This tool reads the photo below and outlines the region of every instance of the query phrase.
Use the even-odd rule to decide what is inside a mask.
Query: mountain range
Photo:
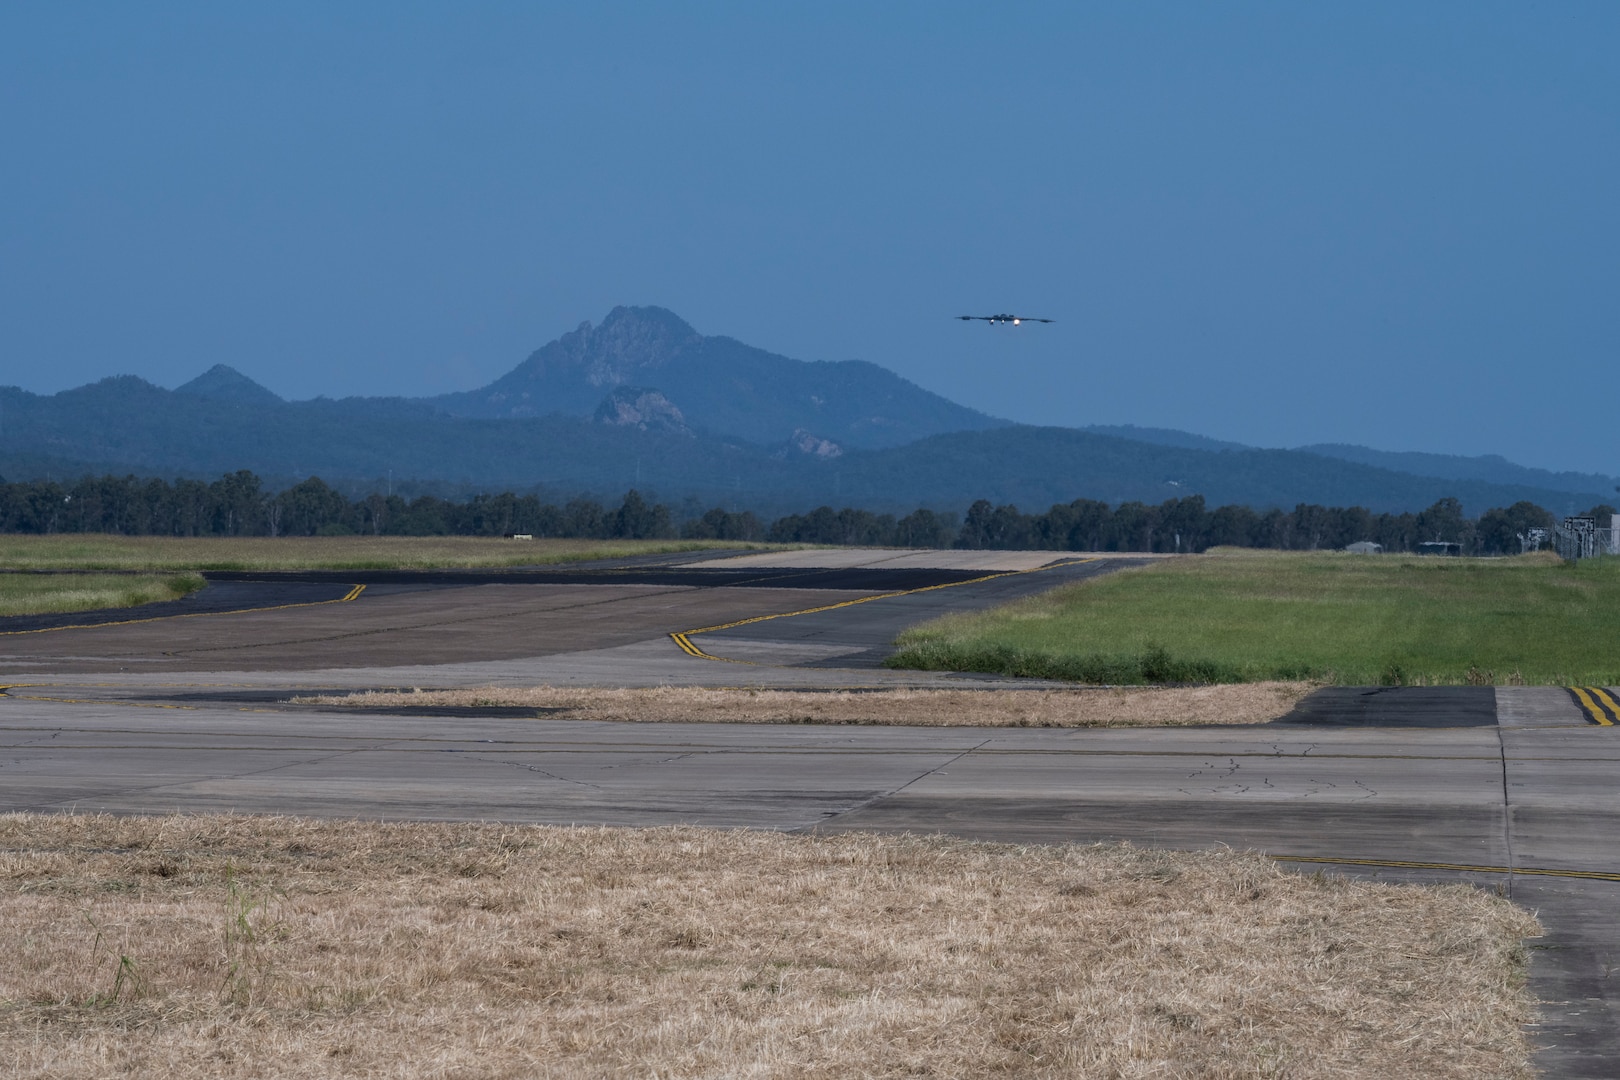
[[[429,398],[372,397],[288,402],[228,366],[219,365],[171,391],[133,376],[118,376],[49,396],[0,387],[0,474],[13,479],[106,472],[207,477],[246,468],[279,483],[316,475],[347,491],[369,490],[387,477],[473,490],[502,488],[614,495],[633,485],[660,495],[780,514],[824,502],[883,510],[960,509],[979,497],[1032,509],[1080,498],[1153,501],[1200,493],[1210,505],[1363,505],[1375,511],[1418,510],[1450,494],[1472,513],[1526,499],[1563,514],[1615,499],[1615,478],[1526,468],[1500,458],[1390,452],[1332,444],[1271,451],[1167,429],[1109,425],[1078,429],[1018,425],[954,403],[872,363],[795,361],[725,337],[705,337],[666,309],[622,306],[542,347],[507,374],[478,390]]]

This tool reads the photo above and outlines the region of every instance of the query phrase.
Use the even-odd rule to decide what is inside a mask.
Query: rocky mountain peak
[[[645,431],[652,431],[691,436],[691,432],[680,409],[657,389],[626,386],[620,386],[610,393],[596,410],[595,421],[609,426],[632,427]]]
[[[639,374],[661,367],[684,349],[699,344],[703,337],[675,314],[659,307],[615,307],[598,327],[587,322],[544,347],[531,357],[535,378],[565,373],[581,375],[589,385],[599,387],[619,386],[636,380]]]

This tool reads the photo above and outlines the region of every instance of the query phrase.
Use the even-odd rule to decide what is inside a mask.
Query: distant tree
[[[612,514],[607,526],[610,536],[627,539],[648,539],[674,536],[669,509],[661,504],[650,504],[633,488],[625,496],[619,509]]]
[[[1465,516],[1460,501],[1454,498],[1448,497],[1439,500],[1417,516],[1418,542],[1439,541],[1465,544],[1471,539],[1472,525]]]
[[[1106,503],[1085,499],[1079,499],[1067,504],[1056,504],[1032,523],[1032,539],[1042,548],[1057,550],[1101,550],[1106,541],[1107,531],[1112,518],[1112,512]]]
[[[980,499],[974,502],[969,508],[959,533],[955,546],[959,548],[978,550],[990,547],[993,528],[992,524],[995,511],[993,504],[987,500]]]
[[[1206,510],[1204,496],[1195,495],[1163,502],[1157,512],[1155,550],[1166,552],[1174,551],[1189,552],[1201,551],[1208,546],[1206,538],[1210,516]]]
[[[896,546],[920,548],[949,548],[954,538],[953,532],[948,523],[928,509],[919,509],[896,522],[894,529],[893,541]]]
[[[1554,523],[1554,517],[1550,512],[1528,501],[1520,501],[1505,509],[1495,508],[1485,511],[1481,516],[1475,528],[1476,547],[1480,554],[1518,554],[1521,549],[1520,537],[1527,536],[1531,528],[1550,528]]]
[[[389,509],[389,499],[381,493],[373,492],[364,499],[354,505],[353,510],[358,519],[359,525],[357,531],[379,536],[387,532],[390,518]]]
[[[535,497],[532,511],[528,511],[523,518],[524,530],[538,537],[549,537],[565,535],[565,517],[562,509],[549,503],[542,503]]]
[[[293,536],[313,536],[325,526],[342,524],[348,508],[347,499],[317,477],[310,478],[280,493],[272,502],[279,510],[277,525],[281,534]]]
[[[1260,518],[1253,510],[1245,506],[1228,505],[1218,508],[1211,514],[1208,532],[1208,543],[1212,546],[1229,546],[1248,547],[1259,546],[1257,539],[1260,528]]]
[[[1034,534],[1032,517],[1021,513],[1015,505],[1007,504],[996,508],[990,520],[990,546],[997,549],[1026,549],[1032,547]]]
[[[1292,538],[1291,517],[1277,508],[1272,508],[1262,515],[1255,530],[1255,548],[1287,549],[1292,547]]]
[[[1297,504],[1289,518],[1287,547],[1304,550],[1316,550],[1324,546],[1323,541],[1327,538],[1330,525],[1329,511],[1318,504]]]
[[[1324,546],[1336,549],[1341,549],[1353,543],[1370,539],[1373,525],[1372,513],[1362,507],[1334,508],[1329,511]]]
[[[214,515],[214,531],[231,536],[250,533],[258,528],[263,515],[263,501],[262,484],[258,476],[247,470],[240,470],[224,476],[210,485],[209,496]]]
[[[172,535],[191,537],[206,534],[212,527],[208,486],[201,481],[192,479],[182,479],[176,481],[172,487]],[[341,495],[326,489],[336,500],[336,515],[341,516],[347,505]]]
[[[518,501],[516,496],[509,492],[494,495],[483,493],[475,495],[454,511],[452,531],[459,535],[492,536],[506,535],[515,531]]]
[[[752,512],[733,513],[720,508],[713,508],[704,513],[700,518],[686,523],[681,530],[682,537],[692,539],[731,540],[752,541],[761,539],[766,531]]]
[[[1419,521],[1416,515],[1405,513],[1397,515],[1385,513],[1378,516],[1374,521],[1372,539],[1383,547],[1386,552],[1406,552],[1413,551],[1419,541]]]
[[[604,512],[600,504],[592,500],[581,497],[570,500],[563,508],[563,524],[561,536],[577,538],[601,538],[605,533]]]
[[[449,503],[430,495],[414,497],[408,504],[399,496],[392,496],[387,499],[390,532],[395,535],[412,535],[416,536],[445,535],[450,532]]]
[[[1107,550],[1148,552],[1153,550],[1153,541],[1157,520],[1156,508],[1132,500],[1117,507],[1112,518]]]

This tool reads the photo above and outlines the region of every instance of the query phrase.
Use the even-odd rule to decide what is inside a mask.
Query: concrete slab
[[[1588,722],[1565,690],[1560,687],[1496,687],[1494,691],[1499,724],[1506,728],[1535,727],[1586,726]]]

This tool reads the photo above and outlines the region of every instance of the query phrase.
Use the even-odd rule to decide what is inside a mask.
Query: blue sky
[[[438,393],[487,383],[546,341],[622,302],[666,305],[698,327],[803,359],[871,359],[956,400],[1025,422],[1165,425],[1266,446],[1342,440],[1393,449],[1502,454],[1529,464],[1620,473],[1611,404],[1620,399],[1620,169],[1620,6],[1611,3],[1107,4],[8,4],[0,9],[0,100],[7,121],[0,165],[0,381],[47,393],[120,372],[172,386],[221,361],[289,396]],[[993,328],[949,316],[1006,309],[1057,318],[1053,327]]]

